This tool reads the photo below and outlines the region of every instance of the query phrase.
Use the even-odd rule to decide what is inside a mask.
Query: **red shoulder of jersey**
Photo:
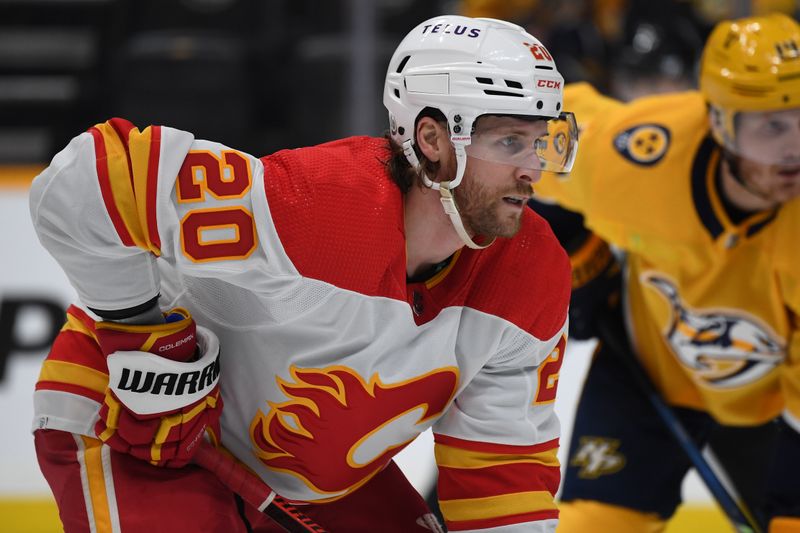
[[[41,370],[36,386],[36,390],[51,390],[72,393],[89,398],[102,403],[108,380],[108,372],[106,360],[100,349],[95,336],[95,321],[81,309],[72,305],[67,309],[66,322],[54,342]]]
[[[483,251],[465,250],[464,254],[477,255],[471,274],[473,281],[464,302],[466,306],[506,319],[541,340],[550,339],[562,328],[566,319],[571,291],[571,269],[568,257],[545,220],[531,209],[526,209],[522,219],[522,225],[517,235],[510,239],[499,239],[491,246]]]
[[[390,180],[385,163],[391,157],[386,139],[366,137],[352,137],[313,147],[281,151],[263,158],[266,194],[272,218],[285,252],[302,276],[324,281],[339,287],[368,295],[405,299],[405,245],[403,229],[403,204],[400,189]]]

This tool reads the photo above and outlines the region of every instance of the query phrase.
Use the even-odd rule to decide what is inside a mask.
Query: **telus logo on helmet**
[[[480,35],[481,29],[479,28],[472,28],[462,25],[442,24],[438,24],[434,25],[427,25],[423,26],[422,34],[431,33],[439,33],[459,35],[463,35],[466,33],[466,36],[472,38],[476,38]],[[468,29],[470,33],[467,33]]]

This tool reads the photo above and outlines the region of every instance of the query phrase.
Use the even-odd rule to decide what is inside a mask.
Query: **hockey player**
[[[565,180],[545,178],[536,191],[583,216],[593,234],[574,249],[574,310],[591,308],[591,286],[610,285],[612,256],[598,236],[624,251],[623,306],[628,337],[646,373],[701,447],[713,426],[755,427],[776,420],[780,427],[763,493],[764,507],[755,512],[773,533],[800,530],[800,268],[800,249],[797,245],[800,211],[800,26],[784,14],[719,23],[704,46],[699,91],[647,97],[625,105],[601,96],[585,84],[567,87],[565,103],[581,117],[581,151],[572,174]],[[601,336],[600,348],[593,359],[577,412],[564,485],[560,532],[660,532],[680,502],[681,482],[691,464]],[[591,335],[593,322],[583,313],[571,320],[582,336]],[[752,462],[765,462],[753,452]]]
[[[268,531],[270,525],[207,472],[189,463],[204,432],[324,527],[333,532],[438,530],[427,508],[391,458],[425,429],[434,428],[441,508],[450,530],[553,531],[558,514],[553,498],[561,479],[556,454],[560,426],[552,410],[565,343],[570,263],[545,221],[525,207],[542,169],[568,172],[576,149],[574,117],[562,111],[563,80],[545,47],[520,27],[496,20],[443,16],[419,24],[399,45],[388,67],[384,95],[391,125],[387,138],[356,137],[258,158],[165,126],[139,128],[115,118],[74,138],[33,183],[30,208],[41,242],[60,263],[80,296],[43,366],[35,394],[35,443],[41,469],[52,487],[66,531]]]

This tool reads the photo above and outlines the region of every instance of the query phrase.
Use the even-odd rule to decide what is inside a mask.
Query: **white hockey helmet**
[[[562,111],[564,81],[551,56],[541,42],[517,25],[494,19],[446,15],[430,19],[418,25],[401,42],[389,63],[385,82],[383,102],[388,111],[392,139],[401,146],[408,161],[420,174],[425,185],[440,191],[442,205],[463,242],[471,248],[485,248],[494,240],[482,245],[476,244],[465,229],[451,191],[463,180],[468,156],[524,168],[562,173],[570,171],[577,149],[577,126],[573,115]],[[421,111],[428,107],[441,111],[446,118],[457,164],[455,178],[435,184],[422,170],[414,150],[416,121]],[[545,120],[547,124],[546,132],[537,138],[511,142],[489,130],[485,132],[473,129],[482,115],[504,115]]]
[[[474,124],[480,115],[508,115],[548,119],[548,134],[530,147],[538,161],[535,168],[555,172],[569,172],[577,149],[577,128],[572,114],[562,112],[564,81],[551,56],[541,42],[517,25],[494,19],[446,15],[430,19],[415,27],[401,42],[390,61],[385,82],[383,102],[389,112],[390,132],[393,140],[403,147],[408,161],[417,169],[419,164],[413,150],[416,120],[423,108],[432,107],[442,112],[447,120],[459,167],[455,178],[449,184],[450,189],[456,187],[463,177],[466,155],[473,155],[465,148],[471,144]],[[439,189],[423,173],[423,179],[428,186]]]

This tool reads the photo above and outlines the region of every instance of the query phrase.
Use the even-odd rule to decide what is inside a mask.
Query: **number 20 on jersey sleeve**
[[[554,349],[540,365],[538,371],[538,387],[536,397],[534,404],[552,403],[555,400],[559,375],[563,360],[567,336],[563,335]]]
[[[188,211],[181,221],[181,242],[184,255],[194,262],[205,262],[247,258],[256,247],[256,233],[252,212],[240,205],[209,207],[205,205]],[[252,174],[248,158],[237,151],[225,150],[219,156],[209,151],[192,151],[188,153],[179,172],[177,184],[177,201],[182,204],[198,203],[203,204],[210,196],[217,200],[233,200],[244,197],[252,186]]]

